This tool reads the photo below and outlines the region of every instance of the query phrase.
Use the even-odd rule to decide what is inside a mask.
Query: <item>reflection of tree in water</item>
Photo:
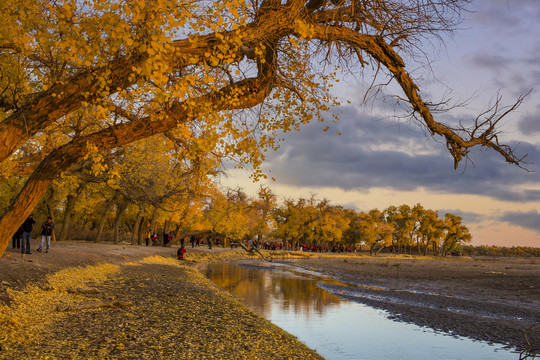
[[[230,263],[213,264],[209,269],[213,271],[207,271],[207,277],[220,287],[234,294],[242,300],[246,306],[262,314],[269,314],[273,305],[277,304],[282,309],[292,310],[297,313],[301,312],[308,314],[315,312],[321,314],[328,305],[341,303],[342,299],[327,292],[316,285],[321,279],[292,276],[281,271],[250,269]]]

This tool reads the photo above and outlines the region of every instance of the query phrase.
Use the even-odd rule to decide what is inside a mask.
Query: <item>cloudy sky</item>
[[[269,185],[280,197],[306,197],[313,193],[319,198],[327,198],[333,203],[360,210],[383,209],[390,205],[421,203],[425,207],[439,211],[440,216],[449,211],[462,216],[472,232],[474,244],[540,246],[540,61],[540,0],[473,0],[471,10],[461,28],[431,59],[432,73],[415,69],[412,74],[417,78],[425,100],[437,101],[451,90],[450,97],[456,101],[472,99],[467,106],[443,116],[442,121],[471,120],[493,101],[498,93],[503,97],[503,103],[510,104],[520,95],[532,90],[522,106],[504,122],[502,140],[511,145],[516,145],[518,154],[527,154],[529,172],[508,164],[495,152],[478,149],[472,150],[472,162],[462,164],[457,170],[453,170],[453,161],[440,138],[429,138],[423,129],[414,124],[393,118],[393,109],[382,103],[362,106],[362,85],[353,79],[344,79],[336,89],[336,95],[351,101],[340,115],[340,121],[327,132],[321,132],[326,124],[315,123],[302,128],[300,132],[288,134],[279,151],[269,155],[264,170],[277,180]],[[258,184],[250,184],[245,172],[236,171],[225,181],[228,186],[239,185],[253,195]]]

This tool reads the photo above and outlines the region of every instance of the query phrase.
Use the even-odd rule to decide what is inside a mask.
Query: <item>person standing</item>
[[[163,237],[162,235],[163,242],[162,246],[165,247],[166,247],[169,241],[170,241],[169,234],[168,232],[163,232]]]
[[[22,234],[21,251],[22,254],[31,254],[30,249],[30,243],[32,235],[33,225],[37,221],[33,218],[33,214],[30,214],[28,218],[25,221],[22,226],[23,232]]]
[[[148,228],[145,234],[145,240],[146,246],[149,246],[152,235],[152,233],[150,229],[151,228]]]
[[[38,252],[42,252],[43,246],[46,240],[46,251],[44,252],[48,253],[50,249],[50,244],[52,235],[52,231],[56,228],[52,220],[52,217],[49,216],[46,221],[42,224],[41,229],[41,241],[38,249],[37,250]]]

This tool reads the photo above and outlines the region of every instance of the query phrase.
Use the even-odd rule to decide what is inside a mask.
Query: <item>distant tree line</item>
[[[518,257],[540,257],[540,248],[519,246],[515,247],[484,246],[463,245],[459,247],[458,246],[458,250],[465,255],[476,256],[501,256],[505,257],[509,256]]]
[[[317,200],[313,195],[310,199],[286,200],[283,205],[276,208],[274,212],[275,228],[270,234],[274,239],[283,239],[294,247],[298,242],[326,247],[343,246],[355,248],[366,247],[371,254],[377,254],[385,249],[396,253],[447,255],[460,245],[470,242],[471,236],[468,229],[462,222],[462,218],[456,215],[448,213],[443,218],[439,218],[437,212],[425,208],[418,204],[413,207],[407,205],[391,206],[382,211],[375,209],[367,211],[358,211],[330,205],[328,200]]]

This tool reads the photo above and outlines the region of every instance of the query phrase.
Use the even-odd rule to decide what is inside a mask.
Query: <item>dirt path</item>
[[[0,359],[7,359],[215,359],[322,359],[318,355],[295,338],[249,310],[225,292],[218,289],[194,269],[198,262],[217,261],[233,258],[245,257],[245,253],[214,249],[210,251],[188,249],[188,261],[181,263],[174,258],[174,249],[66,243],[57,245],[49,254],[33,254],[22,259],[12,254],[0,260],[1,278],[23,291],[10,291],[11,305],[0,312]],[[31,280],[39,280],[37,287],[27,286]],[[84,266],[76,269],[65,266]],[[50,274],[46,282],[44,274]]]

